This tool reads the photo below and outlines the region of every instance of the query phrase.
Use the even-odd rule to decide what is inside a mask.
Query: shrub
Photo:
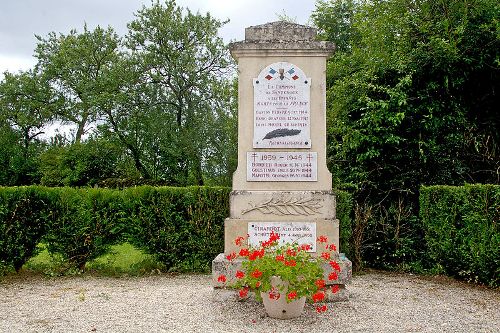
[[[353,252],[353,247],[352,243],[353,239],[353,228],[352,221],[353,207],[352,194],[348,192],[344,191],[335,191],[336,199],[337,203],[336,212],[337,217],[340,222],[339,234],[340,232],[340,243],[339,250],[344,253],[348,258],[352,258]]]
[[[50,229],[46,237],[47,247],[50,253],[59,254],[73,266],[83,270],[87,262],[108,252],[111,245],[118,243],[122,231],[125,214],[121,197],[121,192],[104,189],[82,189],[62,188],[52,190],[58,193],[59,199],[54,206],[54,218],[50,225]]]
[[[422,187],[420,194],[420,217],[424,227],[428,250],[428,254],[435,264],[440,265],[447,274],[464,278],[471,281],[484,283],[494,287],[500,285],[500,236],[498,224],[500,217],[500,185],[467,185],[458,187],[444,186],[438,186]]]
[[[203,271],[207,270],[212,260],[223,250],[224,244],[223,229],[223,221],[229,214],[229,188],[189,187],[185,188],[165,187],[139,187],[125,190],[126,201],[130,214],[129,242],[148,253],[153,255],[170,270],[193,271]]]
[[[37,253],[38,249],[37,246],[47,229],[47,222],[52,218],[53,212],[51,208],[54,201],[54,197],[53,192],[45,188],[39,187],[27,187],[11,188],[0,187],[0,265],[6,269],[12,266],[17,272],[22,267],[24,263]]]

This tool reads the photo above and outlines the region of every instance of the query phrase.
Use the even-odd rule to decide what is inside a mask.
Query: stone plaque
[[[309,252],[316,252],[316,223],[312,222],[248,222],[248,244],[252,246],[259,246],[260,243],[268,240],[271,232],[273,232],[280,235],[279,243],[282,244],[288,243],[307,244],[313,246]]]
[[[254,127],[253,148],[311,148],[310,127],[310,95],[311,79],[306,77],[304,73],[299,67],[287,62],[278,62],[268,66],[261,71],[258,77],[253,80],[254,92]]]
[[[317,152],[247,152],[247,181],[274,181],[281,182],[304,181],[317,181]]]

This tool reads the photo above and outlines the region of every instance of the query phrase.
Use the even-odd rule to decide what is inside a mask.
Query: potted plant
[[[263,301],[265,309],[270,317],[285,319],[296,317],[302,313],[307,298],[315,303],[316,311],[323,312],[327,310],[327,306],[323,303],[326,296],[327,283],[324,278],[323,264],[326,263],[332,267],[332,271],[328,276],[329,281],[336,280],[340,271],[340,266],[335,260],[338,256],[335,245],[328,243],[327,237],[323,236],[318,237],[317,242],[321,252],[311,253],[312,245],[292,243],[279,244],[279,234],[271,233],[268,240],[260,243],[258,247],[245,247],[245,237],[238,237],[234,242],[241,248],[238,254],[232,253],[225,257],[229,260],[242,259],[242,270],[237,270],[234,277],[219,276],[219,282],[233,281],[230,286],[238,288],[240,298],[247,298],[250,291],[254,291],[257,299]],[[335,284],[332,288],[332,292],[336,292],[338,288]]]

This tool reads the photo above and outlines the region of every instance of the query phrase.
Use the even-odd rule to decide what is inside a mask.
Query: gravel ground
[[[0,284],[0,332],[232,332],[408,332],[500,332],[500,291],[468,285],[445,278],[432,278],[388,273],[372,272],[364,275],[355,276],[348,288],[351,294],[350,301],[332,304],[329,311],[323,314],[317,314],[311,305],[306,305],[305,313],[300,318],[284,321],[273,319],[266,316],[261,304],[254,302],[216,302],[212,300],[211,278],[207,275],[162,275],[132,278],[104,278],[88,276],[45,279],[41,277],[16,277],[3,280]]]

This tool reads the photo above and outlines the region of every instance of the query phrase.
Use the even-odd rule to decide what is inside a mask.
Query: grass
[[[86,264],[86,273],[108,276],[137,276],[155,272],[159,272],[163,270],[163,266],[155,260],[153,256],[146,254],[128,243],[112,246],[110,252]],[[41,252],[36,256],[30,259],[23,267],[24,270],[34,273],[42,273],[49,276],[57,276],[69,274],[81,274],[74,268],[68,267],[61,257],[50,255],[44,244],[40,244]]]

